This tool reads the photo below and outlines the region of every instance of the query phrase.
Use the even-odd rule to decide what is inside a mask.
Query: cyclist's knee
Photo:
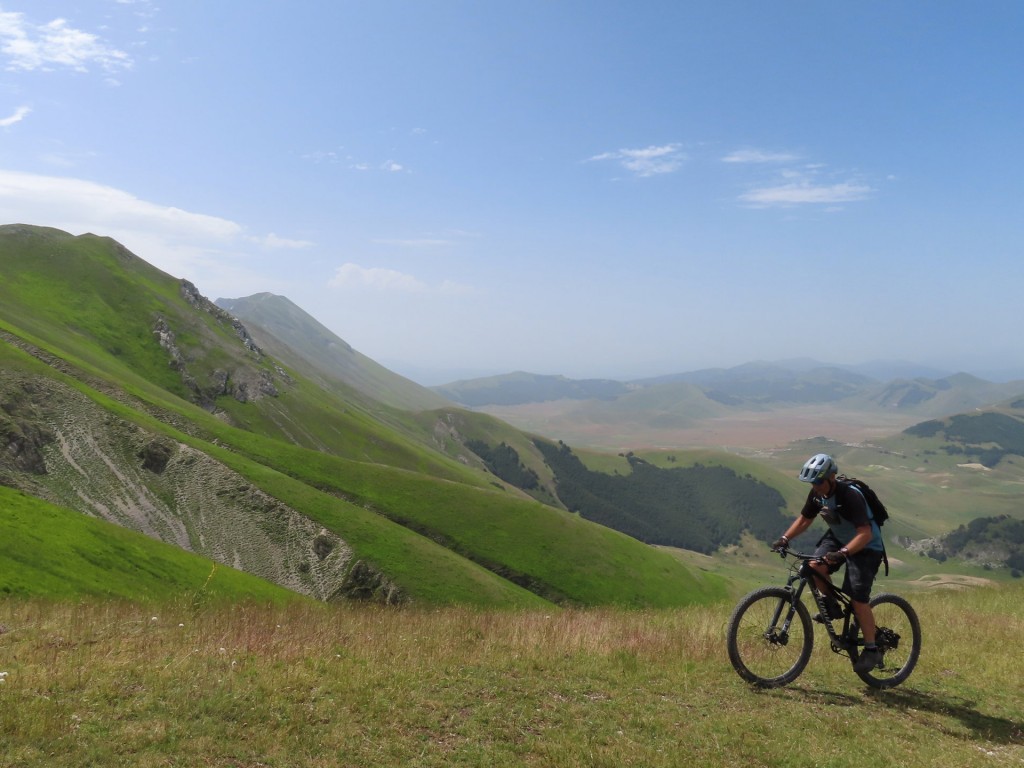
[[[809,567],[820,577],[827,579],[830,574],[827,565],[822,562],[816,561],[809,563]]]
[[[870,601],[870,587],[866,588],[858,588],[855,586],[849,589],[850,596],[852,603],[860,603],[866,605],[868,605]]]

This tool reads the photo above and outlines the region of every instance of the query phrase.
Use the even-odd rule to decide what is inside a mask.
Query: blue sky
[[[270,291],[289,297],[360,351],[421,383],[516,370],[581,377],[627,378],[806,356],[841,364],[893,358],[989,376],[1023,375],[1024,198],[1024,2],[766,2],[347,0],[160,2],[153,0],[0,0],[0,223],[24,222],[112,236],[167,273],[190,280],[211,299]]]

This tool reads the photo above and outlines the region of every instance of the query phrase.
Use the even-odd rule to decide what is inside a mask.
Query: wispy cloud
[[[198,282],[202,276],[206,281],[201,290],[226,291],[225,295],[245,289],[267,290],[266,279],[253,269],[252,245],[257,243],[265,248],[294,249],[311,245],[305,241],[287,239],[274,234],[263,236],[251,234],[241,224],[227,219],[143,200],[125,191],[83,180],[0,170],[0,221],[51,226],[77,235],[89,232],[114,238],[138,255],[163,271]]]
[[[0,218],[7,221],[50,221],[60,228],[72,223],[77,230],[102,232],[105,227],[132,228],[196,238],[221,240],[238,236],[242,233],[242,226],[223,218],[190,212],[174,207],[161,205],[142,200],[124,191],[85,180],[8,171],[0,171]]]
[[[788,206],[807,204],[832,204],[861,201],[868,198],[874,190],[868,185],[855,182],[845,182],[827,185],[816,184],[808,180],[804,180],[773,186],[769,186],[751,190],[741,195],[739,200],[757,207]]]
[[[442,247],[452,245],[453,241],[449,239],[431,238],[412,238],[408,239],[375,239],[371,241],[376,244],[412,248],[423,248]]]
[[[799,159],[798,155],[792,153],[767,151],[758,149],[747,148],[734,151],[721,158],[724,163],[751,164],[782,163],[793,162]]]
[[[372,267],[368,268],[352,263],[345,263],[337,269],[334,276],[328,283],[331,288],[361,288],[392,292],[413,293],[426,292],[428,285],[412,275],[388,268]]]
[[[12,115],[6,118],[0,119],[0,127],[8,127],[17,123],[24,119],[31,111],[31,108],[24,106],[19,106]]]
[[[470,286],[446,279],[437,284],[431,284],[413,275],[389,268],[373,267],[365,267],[352,263],[346,263],[336,269],[335,275],[328,282],[329,287],[337,289],[372,291],[391,294],[424,294],[465,295],[475,292]]]
[[[333,150],[316,150],[300,155],[301,159],[317,164],[328,164],[333,165],[342,164],[350,170],[363,171],[370,171],[375,169],[390,173],[408,172],[407,167],[397,161],[389,160],[376,164],[357,159],[351,155],[342,155],[338,152]]]
[[[441,230],[424,232],[420,237],[405,237],[375,238],[370,241],[374,244],[411,249],[432,249],[453,247],[470,240],[480,238],[480,233],[453,228],[447,228]]]
[[[663,174],[672,173],[678,170],[688,158],[677,142],[665,145],[634,149],[623,149],[603,153],[589,158],[587,162],[612,161],[619,163],[624,168],[639,177],[646,177]]]
[[[27,21],[23,12],[0,12],[0,52],[6,60],[7,71],[28,71],[67,68],[83,72],[87,71],[91,65],[96,65],[109,72],[131,68],[134,62],[128,54],[103,42],[97,35],[71,27],[65,19],[59,18],[42,25],[37,25]]]
[[[265,248],[275,250],[297,250],[307,248],[316,244],[310,241],[284,238],[277,236],[274,232],[265,236],[249,238],[251,241]]]
[[[300,157],[304,160],[316,163],[338,163],[341,159],[336,151],[326,151],[318,150],[302,154]]]
[[[788,207],[800,205],[834,205],[865,200],[875,191],[870,185],[855,177],[829,172],[825,164],[809,162],[793,165],[801,158],[797,153],[745,148],[731,152],[721,158],[721,162],[739,165],[760,166],[773,166],[770,181],[754,182],[747,191],[739,195],[739,201],[751,207]]]

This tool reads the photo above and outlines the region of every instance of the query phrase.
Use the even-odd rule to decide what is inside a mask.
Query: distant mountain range
[[[772,363],[755,362],[726,369],[709,369],[623,382],[600,379],[575,380],[559,376],[537,375],[523,372],[456,382],[431,388],[440,396],[468,407],[509,406],[565,400],[594,401],[589,411],[614,410],[633,400],[637,409],[645,408],[651,395],[665,402],[673,397],[694,407],[696,400],[707,400],[699,410],[719,414],[738,409],[758,410],[822,404],[890,411],[894,409],[929,418],[991,405],[1024,393],[1024,380],[997,384],[963,373],[933,378],[922,376],[881,381],[849,367],[831,366],[808,360]],[[909,371],[913,366],[889,365],[890,370],[901,367]]]

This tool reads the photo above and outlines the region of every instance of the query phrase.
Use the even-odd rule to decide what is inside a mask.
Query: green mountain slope
[[[188,594],[195,600],[253,601],[283,603],[302,599],[298,594],[250,575],[196,556],[121,527],[55,506],[0,485],[0,524],[4,537],[4,545],[0,552],[0,595],[21,597],[73,598],[84,596],[158,602]]]
[[[699,579],[675,559],[628,537],[533,500],[485,471],[481,461],[452,438],[459,409],[409,414],[353,394],[353,388],[321,372],[314,379],[264,351],[242,323],[201,296],[193,285],[160,272],[107,238],[15,225],[0,228],[0,428],[11,448],[0,456],[0,482],[36,497],[123,525],[323,600],[354,598],[509,606],[537,605],[551,599],[582,604],[679,605],[719,595],[719,584]]]
[[[380,403],[407,410],[424,410],[451,405],[445,398],[385,368],[353,348],[286,298],[268,293],[261,293],[249,297],[233,299],[218,298],[215,303],[244,322],[259,344],[278,359],[312,377],[326,375],[333,383],[343,382]]]
[[[624,456],[629,471],[610,473],[591,469],[564,444],[555,445],[538,439],[537,444],[556,473],[558,496],[565,505],[587,518],[629,533],[647,543],[683,548],[709,554],[723,546],[738,545],[745,532],[767,544],[789,525],[790,519],[781,513],[786,503],[781,493],[765,483],[748,476],[744,478],[725,466],[659,467],[631,453]]]

